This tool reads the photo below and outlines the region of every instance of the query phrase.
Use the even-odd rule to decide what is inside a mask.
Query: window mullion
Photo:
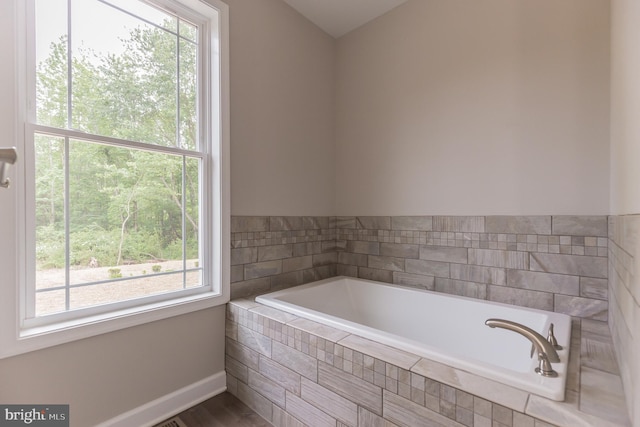
[[[34,124],[30,124],[30,129],[38,133],[55,136],[64,137],[69,137],[76,140],[98,143],[113,146],[136,149],[144,151],[163,153],[190,157],[195,158],[202,158],[206,155],[201,151],[197,151],[159,145],[150,144],[142,142],[132,141],[74,130],[56,128],[44,125]]]
[[[65,135],[64,150],[64,194],[63,192],[64,201],[65,252],[65,311],[70,311],[70,221],[69,214],[70,210],[69,206],[70,202],[69,198],[69,137]],[[72,0],[67,0],[67,129],[72,129],[73,91],[73,64],[72,41]]]
[[[24,243],[23,250],[24,258],[22,262],[27,265],[20,265],[23,276],[20,282],[20,327],[24,326],[24,320],[35,317],[35,286],[31,285],[35,283],[35,270],[29,262],[31,258],[35,259],[35,221],[33,213],[35,209],[35,197],[29,198],[36,184],[31,179],[24,179],[25,196],[23,215],[18,216],[24,218],[21,231]],[[25,16],[26,20],[23,30],[26,30],[25,38],[27,49],[22,52],[25,69],[26,83],[24,87],[27,97],[24,115],[24,122],[35,121],[36,115],[36,104],[37,92],[36,88],[37,74],[35,65],[36,61],[36,47],[35,2],[25,2]],[[24,146],[25,168],[33,167],[35,154],[34,134],[25,125],[24,132]]]
[[[73,80],[73,67],[72,44],[72,0],[67,0],[67,128],[72,129],[72,104],[73,96],[72,98]]]
[[[182,236],[183,270],[183,288],[186,289],[187,275],[187,247],[186,243],[187,239],[186,228],[186,214],[187,216],[186,207],[186,169],[187,165],[185,155],[182,158]]]
[[[180,47],[180,19],[177,20],[176,53],[176,137],[177,147],[184,148],[180,130],[181,120],[181,102],[180,98],[181,92],[181,83],[180,56],[181,52]],[[186,159],[183,155],[182,160],[182,181],[181,185],[182,213],[182,263],[183,289],[186,289],[187,285],[187,281],[186,260],[187,256],[186,249],[186,241],[187,237],[186,232],[186,201],[185,197],[186,185]]]
[[[180,126],[181,122],[181,110],[180,95],[181,91],[180,66],[180,21],[178,18],[177,23],[176,50],[176,146],[180,148],[184,148],[181,138]]]
[[[70,311],[70,207],[69,180],[70,176],[69,165],[69,137],[65,137],[64,148],[64,216],[65,238],[65,310]]]

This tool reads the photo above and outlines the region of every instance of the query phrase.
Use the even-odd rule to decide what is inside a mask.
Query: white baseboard
[[[138,407],[102,423],[95,427],[120,427],[143,426],[152,426],[161,422],[226,390],[226,372],[222,371],[197,382],[189,385]]]

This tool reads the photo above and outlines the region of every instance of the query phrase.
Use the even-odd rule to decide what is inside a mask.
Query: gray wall
[[[313,211],[322,214],[334,212],[332,101],[333,40],[312,24],[279,0],[229,0],[231,41],[231,89],[232,205],[235,212]],[[38,402],[71,404],[72,426],[91,426],[224,370],[224,306],[211,309],[123,330],[6,359],[0,360],[0,403],[21,403]],[[0,2],[0,50],[3,61],[0,67],[0,112],[0,125],[10,144],[14,115],[13,94],[14,68],[13,37],[14,26],[12,2]],[[0,218],[8,220],[0,222],[0,256],[1,286],[13,286],[15,282],[15,236],[12,218],[16,201],[14,192],[2,190],[0,194]],[[314,158],[313,165],[306,161],[309,155]]]
[[[51,403],[70,404],[71,426],[91,426],[107,420],[224,370],[224,330],[225,306],[215,308],[159,321],[0,360],[0,401],[6,404]]]
[[[489,0],[478,2],[462,0],[412,0],[338,40],[336,62],[336,215],[604,215],[608,214],[609,50],[609,0],[530,1],[526,0]]]
[[[640,51],[636,48],[640,37],[640,28],[637,24],[640,19],[640,3],[626,0],[612,0],[611,39],[611,194],[609,235],[610,239],[609,270],[609,291],[610,303],[609,320],[617,355],[631,419],[634,426],[640,426],[640,251],[640,171],[640,123],[637,118],[640,105]]]
[[[231,170],[232,215],[332,215],[335,208],[334,138],[333,127],[334,99],[334,39],[329,36],[280,0],[228,0],[231,19]]]

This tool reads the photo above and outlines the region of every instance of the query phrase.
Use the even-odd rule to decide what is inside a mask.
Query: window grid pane
[[[145,3],[127,0],[36,0],[37,69],[36,78],[36,123],[61,130],[53,135],[34,133],[36,173],[36,316],[165,292],[202,286],[204,278],[200,252],[200,204],[201,152],[195,157],[141,150],[137,142],[198,151],[197,92],[197,26]],[[114,146],[103,140],[74,140],[62,129],[77,129],[88,134],[117,138],[120,142]],[[62,15],[50,26],[50,7],[54,2]],[[134,141],[128,149],[126,141]]]
[[[158,145],[197,149],[197,99],[198,75],[197,71],[198,27],[162,10],[138,1],[70,0],[36,0],[37,22],[37,123],[49,126],[79,130],[84,132]],[[57,3],[68,15],[53,21],[46,16],[53,11],[50,3]]]
[[[36,101],[38,106],[36,119],[38,123],[55,127],[66,128],[68,119],[68,65],[68,55],[67,42],[68,38],[67,17],[67,0],[41,0],[36,2],[35,12],[36,50],[35,54],[36,62]]]
[[[36,315],[41,315],[177,290],[203,286],[199,238],[200,182],[202,160],[184,155],[154,152],[56,136],[35,133],[36,163],[37,227]],[[66,214],[60,213],[60,206],[66,204]],[[64,198],[64,186],[69,197]]]

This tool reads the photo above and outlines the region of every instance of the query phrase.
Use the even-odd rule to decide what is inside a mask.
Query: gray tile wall
[[[587,216],[541,216],[433,217],[429,216],[367,217],[232,217],[232,298],[278,289],[337,275],[347,275],[565,313],[574,316],[578,329],[573,338],[583,345],[578,374],[569,377],[568,387],[579,395],[581,412],[598,414],[602,403],[602,387],[619,391],[620,376],[624,383],[628,407],[638,426],[640,399],[640,363],[640,345],[631,332],[640,330],[640,288],[635,278],[635,249],[640,241],[640,215],[620,217]],[[316,337],[304,331],[304,319],[298,319],[302,331],[269,319],[241,325],[232,315],[228,323],[227,362],[229,389],[275,425],[302,425],[297,417],[314,419],[320,425],[405,425],[407,416],[423,416],[425,409],[433,421],[446,425],[510,425],[500,421],[503,417],[516,425],[547,425],[540,421],[472,395],[473,410],[463,390],[453,390],[463,398],[453,406],[445,384],[437,384],[439,406],[435,413],[433,395],[400,381],[393,366],[390,374],[375,371],[375,364],[366,368],[358,355],[351,361],[336,353],[335,336]],[[330,388],[329,378],[336,361],[357,378],[379,388],[369,390],[382,398],[379,408],[366,393],[356,402]],[[613,332],[613,342],[608,335],[607,319]],[[395,415],[382,419],[379,410]],[[321,405],[329,401],[335,413]],[[371,388],[357,381],[360,389]],[[618,375],[616,355],[622,375]],[[353,424],[356,414],[360,424]]]
[[[369,279],[470,297],[565,313],[575,317],[607,322],[608,304],[607,297],[608,257],[607,216],[478,216],[474,217],[422,216],[405,217],[337,217],[336,244],[338,252],[337,274]]]
[[[608,319],[608,225],[606,216],[374,216],[324,217],[251,217],[233,216],[232,220],[231,277],[231,293],[233,298],[289,287],[336,275],[345,275],[523,306],[565,313],[575,317],[604,321]]]
[[[322,217],[300,216],[293,217],[273,216],[231,216],[231,299],[253,294],[267,292],[335,276],[337,259],[335,217]]]
[[[634,426],[640,426],[640,337],[636,336],[640,333],[640,279],[637,274],[640,263],[638,248],[640,248],[640,215],[631,215],[627,216],[609,216],[609,299],[610,303],[609,324],[625,391],[627,407]]]

